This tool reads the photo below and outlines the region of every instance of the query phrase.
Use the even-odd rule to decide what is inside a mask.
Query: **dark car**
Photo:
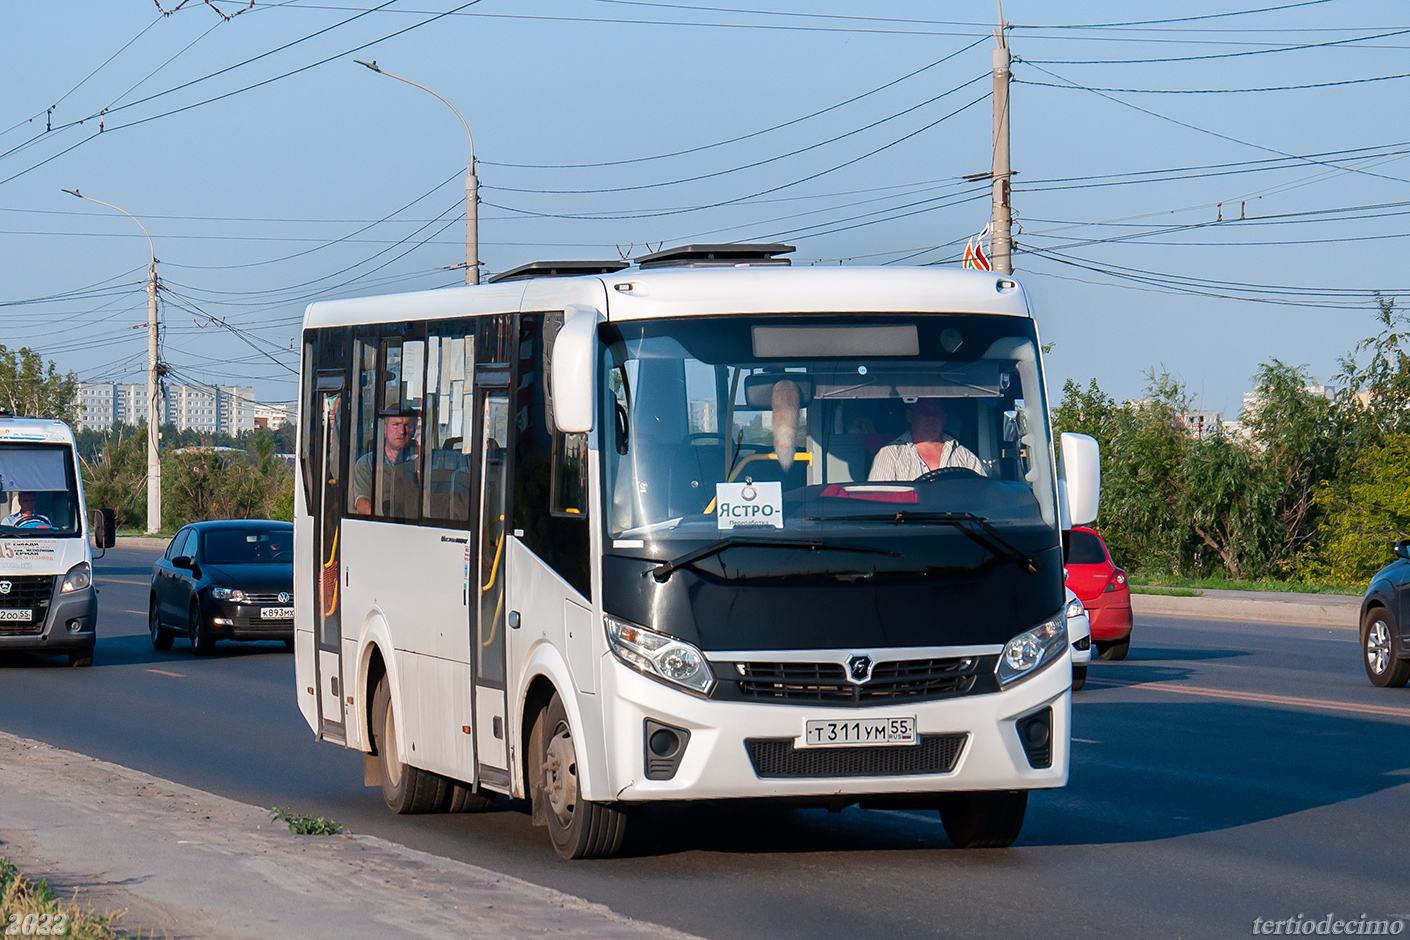
[[[1410,678],[1410,638],[1404,631],[1410,623],[1410,540],[1401,540],[1395,546],[1396,560],[1374,574],[1361,604],[1360,633],[1363,651],[1363,664],[1372,683],[1379,687],[1403,687]]]
[[[1114,563],[1105,543],[1095,531],[1089,528],[1074,526],[1070,533],[1065,570],[1067,586],[1081,599],[1090,619],[1091,640],[1103,660],[1123,660],[1129,651],[1133,621],[1127,574]]]
[[[153,569],[148,621],[153,647],[159,650],[170,649],[176,635],[188,637],[196,654],[209,654],[218,639],[253,640],[282,640],[292,649],[294,632],[293,581],[293,527],[290,523],[261,520],[227,520],[197,523],[181,528]]]

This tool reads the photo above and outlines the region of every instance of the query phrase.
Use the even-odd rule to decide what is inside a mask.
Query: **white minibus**
[[[97,604],[79,464],[72,431],[63,421],[18,417],[0,410],[0,652],[22,650],[44,654],[66,655],[71,666],[91,666],[96,637]],[[93,534],[99,548],[112,544],[112,510],[99,511]]]
[[[314,303],[304,315],[295,532],[296,665],[300,708],[319,738],[364,752],[365,779],[395,812],[483,811],[500,795],[526,799],[562,857],[606,857],[620,851],[635,806],[655,801],[762,800],[792,805],[936,810],[957,846],[1007,846],[1020,834],[1029,792],[1067,783],[1072,667],[1063,576],[1062,529],[1095,518],[1099,484],[1095,440],[1064,434],[1062,473],[1055,462],[1037,328],[1023,287],[1009,275],[928,268],[791,267],[784,245],[692,245],[621,262],[533,263],[472,287]]]

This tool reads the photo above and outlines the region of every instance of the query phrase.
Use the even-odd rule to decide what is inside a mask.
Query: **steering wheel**
[[[963,476],[979,477],[978,473],[969,467],[955,466],[953,467],[943,467],[930,470],[915,479],[913,483],[930,483],[945,479]]]

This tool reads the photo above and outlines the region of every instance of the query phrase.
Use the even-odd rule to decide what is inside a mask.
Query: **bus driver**
[[[875,457],[868,477],[869,481],[912,481],[930,471],[950,467],[963,467],[985,476],[985,470],[976,455],[944,432],[947,416],[940,399],[920,398],[906,408],[906,418],[911,428],[891,443],[881,448]]]
[[[415,442],[417,417],[413,415],[400,415],[383,418],[383,445],[381,457],[381,498],[375,514],[395,518],[414,518],[418,516],[419,498],[418,449]],[[358,514],[373,514],[372,497],[377,454],[370,452],[359,457],[353,472],[354,509]]]

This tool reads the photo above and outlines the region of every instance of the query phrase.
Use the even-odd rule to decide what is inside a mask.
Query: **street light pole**
[[[62,191],[81,199],[101,205],[119,212],[131,219],[140,227],[149,241],[148,300],[148,408],[147,435],[148,439],[147,510],[147,535],[157,534],[161,529],[161,467],[158,447],[160,424],[158,416],[160,399],[158,382],[161,371],[158,350],[157,288],[156,261],[154,247],[150,234],[140,220],[115,205],[81,194],[76,188]]]
[[[457,108],[441,95],[429,88],[414,81],[387,71],[379,67],[375,61],[369,62],[354,60],[358,64],[378,73],[414,86],[433,95],[453,111],[465,129],[470,150],[470,160],[467,166],[466,187],[466,285],[479,284],[478,229],[478,182],[476,174],[473,139],[468,124]]]

